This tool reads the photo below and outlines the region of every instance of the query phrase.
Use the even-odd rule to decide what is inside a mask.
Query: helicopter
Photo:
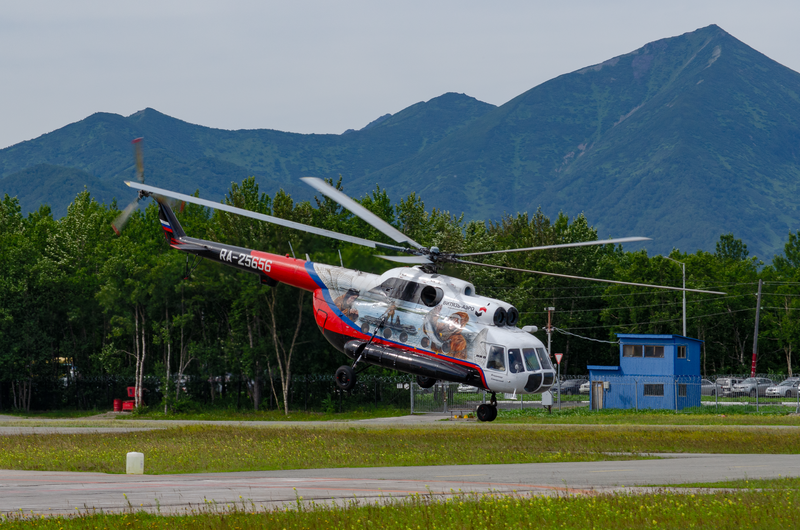
[[[632,237],[483,252],[460,253],[444,252],[435,246],[424,247],[325,181],[314,177],[300,179],[317,191],[333,200],[396,242],[387,244],[335,232],[151,186],[145,185],[140,139],[134,140],[138,182],[125,181],[128,186],[138,190],[138,196],[111,225],[118,234],[140,200],[149,197],[158,202],[160,224],[167,242],[172,248],[258,275],[262,284],[273,287],[281,282],[313,293],[313,312],[317,326],[331,345],[351,359],[352,363],[340,366],[335,373],[336,384],[343,391],[353,390],[358,373],[374,365],[412,374],[421,388],[431,388],[438,380],[470,385],[491,393],[490,401],[477,406],[476,415],[480,421],[493,421],[497,416],[497,393],[529,394],[546,392],[555,384],[556,373],[545,345],[535,336],[536,326],[518,327],[519,313],[514,306],[504,301],[479,295],[471,282],[439,273],[444,264],[463,264],[610,283],[719,294],[715,292],[584,277],[520,269],[464,259],[502,253],[646,241],[651,238]],[[191,203],[375,249],[390,250],[404,255],[379,257],[404,264],[379,275],[302,259],[190,237],[183,230],[168,199]]]

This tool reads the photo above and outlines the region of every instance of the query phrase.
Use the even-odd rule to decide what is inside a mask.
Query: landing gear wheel
[[[477,407],[476,415],[479,421],[484,422],[490,422],[496,419],[497,415],[497,408],[489,404],[482,404]]]
[[[353,389],[356,383],[356,375],[354,369],[346,365],[342,365],[336,371],[335,376],[336,384],[341,390],[348,391]]]
[[[488,422],[494,420],[493,409],[494,408],[487,404],[482,404],[477,407],[476,415],[479,421],[484,422]]]
[[[426,389],[430,388],[436,384],[437,380],[433,378],[422,376],[416,376],[417,383],[421,388]]]

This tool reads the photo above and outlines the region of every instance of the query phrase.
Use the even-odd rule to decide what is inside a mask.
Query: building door
[[[600,410],[604,408],[603,397],[604,385],[603,381],[593,381],[591,384],[591,410]]]

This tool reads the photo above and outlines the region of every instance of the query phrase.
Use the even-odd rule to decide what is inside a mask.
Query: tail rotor
[[[112,223],[111,225],[116,234],[119,235],[127,222],[130,216],[137,207],[139,202],[144,197],[143,193],[139,193],[136,199],[126,206],[116,219]],[[140,137],[132,141],[134,148],[136,167],[136,179],[142,184],[144,184],[144,173],[143,158],[141,144],[143,138]]]

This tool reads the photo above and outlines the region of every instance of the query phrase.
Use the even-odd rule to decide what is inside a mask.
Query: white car
[[[590,392],[590,381],[588,381],[584,383],[579,387],[579,393],[588,395]]]
[[[474,386],[465,384],[461,383],[463,384],[459,384],[457,388],[457,392],[462,393],[475,393],[480,392],[478,388]]]
[[[789,398],[798,396],[798,384],[800,383],[800,379],[796,378],[789,378],[777,385],[768,387],[766,390],[766,397],[784,397]]]

